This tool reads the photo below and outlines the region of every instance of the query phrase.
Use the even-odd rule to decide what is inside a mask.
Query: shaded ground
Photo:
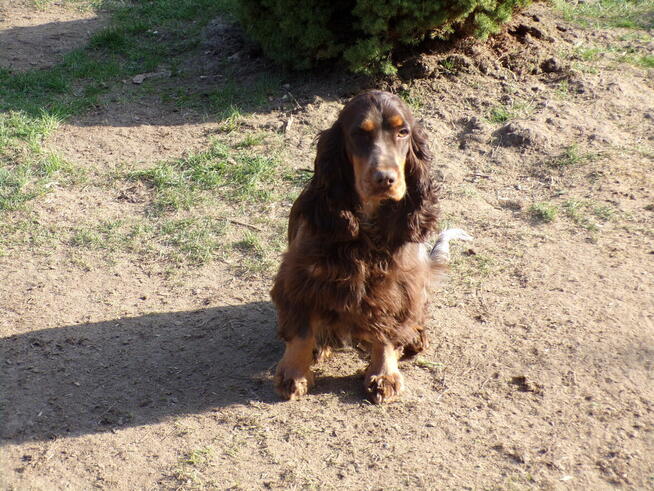
[[[60,61],[63,55],[73,49],[84,46],[94,32],[98,30],[106,24],[106,17],[89,10],[82,12],[78,9],[65,8],[63,2],[48,5],[47,9],[38,11],[28,1],[14,0],[0,0],[0,67],[18,70],[48,68]]]
[[[173,75],[143,82],[117,81],[92,109],[61,124],[45,144],[82,174],[55,182],[27,208],[5,213],[0,263],[0,323],[3,381],[2,484],[5,489],[99,488],[116,489],[256,489],[265,488],[376,489],[526,489],[648,489],[654,485],[654,279],[654,179],[654,76],[643,57],[652,50],[651,33],[636,29],[583,29],[536,4],[486,47],[463,44],[453,56],[434,53],[406,63],[404,70],[422,72],[423,79],[387,84],[407,99],[432,135],[435,152],[434,178],[442,182],[442,224],[467,229],[476,239],[472,246],[457,249],[448,283],[435,292],[430,310],[431,348],[419,358],[402,366],[409,390],[398,402],[378,407],[363,402],[360,387],[365,358],[348,350],[317,366],[317,387],[301,402],[279,403],[271,388],[270,375],[281,353],[268,292],[283,243],[287,213],[312,163],[314,134],[331,124],[345,100],[365,82],[350,77],[292,76],[276,73],[241,41],[237,30],[221,18],[210,24],[191,59],[178,64]],[[25,14],[33,26],[58,21],[62,33],[88,16],[70,8],[38,10],[5,5],[0,41],[22,27]],[[227,174],[226,181],[192,181],[188,168],[208,173],[205,163],[227,158],[243,174]],[[81,32],[38,58],[38,67],[55,63],[58,52],[83,42],[89,34]]]

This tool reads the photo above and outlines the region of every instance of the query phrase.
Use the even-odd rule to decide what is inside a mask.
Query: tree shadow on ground
[[[86,45],[92,33],[104,27],[108,21],[106,13],[100,13],[96,16],[73,20],[48,22],[24,26],[16,26],[0,30],[0,67],[13,71],[23,71],[33,69],[42,69],[51,67],[58,63],[67,52]],[[2,20],[0,11],[0,22]]]
[[[281,344],[275,337],[273,306],[268,302],[253,303],[186,312],[161,313],[48,329],[7,337],[0,340],[2,387],[3,424],[0,433],[4,441],[19,442],[110,431],[118,427],[151,424],[175,416],[252,401],[273,402],[277,400],[269,380],[271,370],[281,354]]]
[[[80,68],[72,60],[68,66],[63,57],[77,47],[94,61],[101,60],[110,64],[122,59],[88,47],[89,37],[107,24],[108,14],[96,18],[57,22],[0,30],[0,46],[8,45],[9,50],[0,50],[0,69],[20,75],[20,80],[7,82],[8,94],[0,106],[8,110],[22,111],[34,116],[63,108],[73,112],[66,120],[71,125],[85,127],[185,126],[209,122],[225,122],[248,114],[293,113],[302,111],[306,104],[352,96],[371,85],[371,80],[330,67],[312,72],[288,72],[264,57],[260,50],[246,38],[242,30],[234,20],[221,15],[209,21],[198,40],[198,46],[166,60],[156,67],[132,66],[124,60],[119,62],[130,66],[116,75],[96,74],[74,75]],[[39,104],[24,94],[39,93]],[[173,44],[180,40],[173,36],[161,42]],[[138,83],[133,82],[137,75],[147,77]],[[85,96],[87,89],[95,94],[91,99]],[[279,130],[273,121],[270,129]]]

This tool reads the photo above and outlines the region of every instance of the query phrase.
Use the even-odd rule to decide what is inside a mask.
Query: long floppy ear
[[[327,235],[333,240],[346,240],[356,237],[359,231],[359,223],[353,211],[358,197],[354,187],[354,172],[346,153],[343,135],[340,124],[338,120],[332,127],[321,132],[318,137],[317,152],[314,164],[314,176],[302,196],[302,214],[312,232],[318,235]]]
[[[392,216],[388,227],[389,235],[389,240],[392,244],[399,245],[407,241],[414,242],[424,242],[436,226],[438,213],[436,187],[433,183],[429,172],[432,155],[428,145],[427,136],[421,125],[416,122],[412,129],[410,146],[405,163],[405,176],[407,188],[406,195],[402,201],[393,205]]]
[[[416,201],[417,198],[416,204],[429,204],[429,202],[436,199],[434,192],[433,185],[429,171],[433,157],[429,146],[427,134],[420,123],[415,122],[412,128],[410,146],[408,153],[405,171],[407,176],[407,190]]]

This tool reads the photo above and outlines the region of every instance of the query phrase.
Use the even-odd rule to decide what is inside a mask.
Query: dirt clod
[[[554,57],[550,57],[541,62],[540,67],[543,72],[548,73],[554,73],[562,71],[563,67],[558,59]]]
[[[540,125],[524,121],[508,123],[496,131],[494,135],[499,145],[507,147],[530,147],[528,146],[545,147],[548,143],[549,137],[546,130]]]
[[[405,80],[420,79],[427,78],[433,73],[433,68],[428,61],[422,57],[417,57],[406,61],[399,71],[400,77]]]

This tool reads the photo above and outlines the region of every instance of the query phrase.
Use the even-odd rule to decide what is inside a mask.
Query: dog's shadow
[[[188,312],[162,313],[47,329],[11,336],[0,340],[2,387],[2,437],[5,441],[18,442],[109,431],[118,427],[155,423],[168,417],[257,400],[265,402],[277,401],[269,380],[271,371],[282,352],[282,344],[275,338],[274,309],[268,301]]]

